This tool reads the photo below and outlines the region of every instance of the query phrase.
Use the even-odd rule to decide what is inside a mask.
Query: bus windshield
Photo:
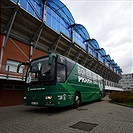
[[[54,76],[55,64],[55,60],[53,60],[53,62],[50,66],[48,63],[49,57],[43,57],[45,58],[38,59],[31,62],[28,69],[27,74],[26,84],[27,83],[37,83],[44,82],[44,84],[48,84],[47,83],[49,84],[52,83],[53,85],[54,80]]]

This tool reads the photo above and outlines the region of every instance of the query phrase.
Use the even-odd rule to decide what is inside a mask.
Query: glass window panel
[[[30,1],[29,0],[28,5],[27,9],[28,8],[27,10],[33,15],[34,15],[33,4],[34,6],[34,1]]]
[[[61,21],[57,20],[57,27],[56,28],[58,33],[60,33],[60,22]]]
[[[68,77],[73,68],[75,64],[75,62],[69,59],[67,59],[67,75]]]
[[[35,12],[35,16],[38,18],[40,18],[41,17],[42,19],[41,9],[42,10],[39,4],[36,3],[36,7],[35,10],[36,8]]]
[[[55,31],[56,29],[56,21],[55,17],[52,16],[52,27]]]
[[[64,82],[66,79],[66,75],[65,66],[61,64],[57,64],[57,82]]]
[[[47,25],[51,27],[51,16],[48,12],[47,15],[46,21]]]
[[[20,4],[22,8],[26,9],[27,7],[27,0],[20,0]]]

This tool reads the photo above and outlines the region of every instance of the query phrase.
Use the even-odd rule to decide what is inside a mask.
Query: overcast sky
[[[133,43],[132,41],[133,37],[132,33],[133,27],[132,25],[133,21],[132,22],[133,15],[132,17],[133,11],[133,2],[130,0],[61,0],[68,8],[72,14],[74,18],[76,23],[81,24],[86,28],[90,36],[90,38],[94,38],[98,41],[100,48],[104,48],[106,52],[106,54],[109,54],[114,61],[122,68],[123,72],[123,74],[128,73],[133,73],[133,52],[132,54],[133,48]]]

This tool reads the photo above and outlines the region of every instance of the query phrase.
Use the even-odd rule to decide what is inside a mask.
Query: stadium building
[[[106,80],[117,83],[121,78],[122,70],[120,67],[103,48],[102,49],[96,40],[90,36],[86,28],[81,24],[77,24],[68,8],[59,0],[1,0],[1,11],[0,18],[1,22],[0,36],[0,94],[0,106],[5,106],[23,104],[23,93],[24,83],[26,71],[26,67],[22,66],[20,71],[21,72],[17,73],[17,66],[19,62],[26,62],[38,57],[46,55],[51,52],[59,53],[65,56],[74,60],[80,64],[102,76]]]

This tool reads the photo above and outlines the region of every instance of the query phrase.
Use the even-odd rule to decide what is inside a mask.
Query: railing
[[[26,70],[27,69],[23,68],[22,73],[17,73],[17,66],[13,68],[16,68],[16,70],[14,69],[15,70],[11,70],[11,66],[4,64],[0,64],[0,79],[5,79],[16,80],[20,80],[24,81],[25,79],[26,74]]]
[[[119,83],[112,82],[108,80],[105,80],[105,86],[115,87],[120,88],[122,88],[122,85]]]

